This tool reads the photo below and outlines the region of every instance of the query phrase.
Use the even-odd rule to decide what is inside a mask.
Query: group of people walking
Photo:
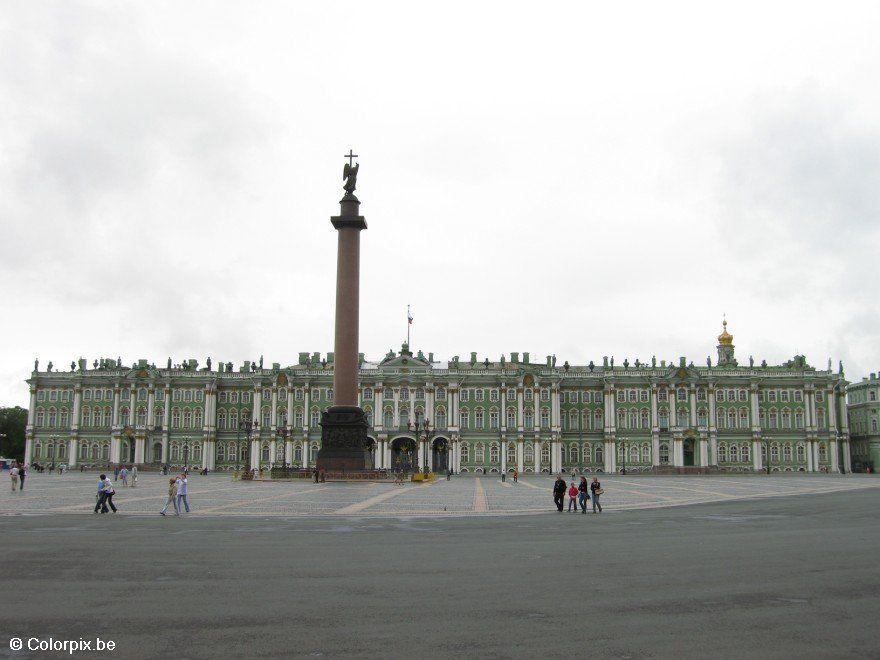
[[[11,492],[18,492],[22,491],[24,487],[25,479],[28,474],[26,467],[23,463],[17,461],[12,464],[9,473],[11,480]]]
[[[178,477],[169,479],[169,484],[167,498],[164,507],[160,510],[159,514],[165,516],[169,506],[173,506],[175,512],[175,516],[179,516],[183,507],[188,514],[190,511],[188,500],[188,490],[187,475],[184,471]]]
[[[581,476],[579,484],[572,480],[571,484],[567,485],[560,474],[554,484],[553,489],[554,502],[559,512],[563,512],[566,492],[569,498],[568,511],[576,513],[579,509],[583,514],[587,514],[587,498],[591,501],[593,513],[602,513],[600,497],[604,492],[597,477],[593,477],[591,482],[587,482],[586,477]]]

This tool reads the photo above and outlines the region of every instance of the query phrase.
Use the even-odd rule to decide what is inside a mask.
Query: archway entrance
[[[449,445],[446,438],[441,437],[434,440],[432,444],[432,459],[433,471],[439,473],[445,473],[448,469],[448,453]]]
[[[683,441],[683,466],[694,466],[695,462],[695,442],[693,438],[685,438]]]
[[[415,464],[417,459],[416,444],[412,438],[400,437],[393,440],[391,447],[391,468],[395,470],[399,469],[409,473],[416,470]]]

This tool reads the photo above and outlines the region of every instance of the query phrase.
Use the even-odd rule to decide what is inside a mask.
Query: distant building
[[[407,345],[376,362],[361,362],[359,400],[368,417],[374,465],[378,468],[421,467],[465,473],[534,472],[594,473],[598,472],[701,471],[848,472],[851,468],[844,374],[810,367],[802,355],[777,366],[738,364],[726,325],[718,339],[716,364],[695,365],[684,360],[616,363],[613,358],[585,366],[559,365],[551,355],[542,363],[532,362],[528,353],[512,353],[497,361],[479,360],[474,352],[465,360],[434,361],[433,354],[412,353]],[[203,466],[216,470],[287,464],[305,468],[313,466],[321,438],[320,413],[332,403],[333,355],[301,353],[295,366],[263,368],[246,361],[236,372],[229,363],[199,369],[196,360],[159,369],[143,360],[127,369],[114,360],[102,360],[88,369],[84,359],[69,372],[35,370],[28,382],[31,391],[25,459],[53,463],[125,463]],[[426,440],[409,427],[428,419],[432,435]]]
[[[860,471],[870,469],[875,470],[880,464],[880,409],[880,373],[871,373],[869,377],[864,378],[860,381],[849,384],[847,388],[849,418],[851,430],[852,458],[854,469]]]

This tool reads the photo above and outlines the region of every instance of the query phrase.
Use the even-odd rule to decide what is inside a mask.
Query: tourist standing
[[[513,474],[513,481],[514,483],[518,483],[518,469],[514,469]]]
[[[597,477],[593,477],[590,487],[591,498],[592,502],[592,510],[594,514],[597,513],[597,507],[598,509],[598,513],[602,513],[602,507],[599,500],[600,495],[604,492]]]
[[[182,473],[178,478],[176,482],[177,490],[177,508],[180,513],[182,504],[185,508],[186,512],[189,513],[190,511],[188,500],[188,486],[186,473]]]
[[[18,489],[18,479],[19,469],[16,463],[12,463],[9,474],[11,479],[11,488],[12,492],[16,492]]]
[[[127,487],[128,485],[128,472],[127,468],[123,466],[120,472],[119,473],[119,479],[120,477],[123,485],[123,486]]]
[[[27,468],[25,464],[21,462],[18,475],[19,479],[19,490],[23,491],[25,480],[28,474]]]
[[[586,514],[586,504],[589,493],[589,485],[586,480],[586,478],[582,476],[579,483],[578,488],[578,493],[579,503],[583,514]]]
[[[577,499],[579,493],[578,488],[574,481],[572,481],[568,490],[569,498],[568,508],[568,512],[577,512],[578,508]]]
[[[316,466],[313,471],[314,484],[319,482],[319,471],[317,467],[317,466]]]
[[[118,480],[120,469],[118,464],[114,465],[114,480]]]
[[[559,474],[553,488],[554,502],[559,512],[563,512],[565,494],[566,490],[566,483],[562,478]]]
[[[169,504],[173,506],[176,516],[180,516],[177,498],[177,480],[172,477],[169,481],[168,495],[164,507],[160,510],[159,514],[165,516],[168,508]]]
[[[133,465],[131,472],[131,487],[135,487],[137,486],[138,474],[138,469],[136,465]]]

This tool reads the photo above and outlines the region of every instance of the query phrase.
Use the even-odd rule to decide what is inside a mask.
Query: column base
[[[322,445],[315,459],[316,468],[336,473],[369,470],[373,468],[372,457],[367,447],[367,424],[364,411],[356,406],[333,406],[322,413]]]

